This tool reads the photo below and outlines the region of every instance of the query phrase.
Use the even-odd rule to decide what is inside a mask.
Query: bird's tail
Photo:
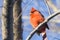
[[[45,31],[41,33],[43,38],[43,40],[48,40],[47,37],[46,32]]]
[[[41,33],[37,32],[37,35],[40,36],[40,34]]]
[[[46,23],[45,25],[48,30],[49,28],[47,24]]]

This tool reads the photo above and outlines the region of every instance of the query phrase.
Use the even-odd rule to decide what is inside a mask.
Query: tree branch
[[[38,29],[41,29],[41,26],[48,22],[50,20],[54,17],[58,15],[59,13],[60,15],[60,10],[51,15],[43,22],[38,25],[37,28],[34,29],[30,34],[29,36],[28,34],[28,38],[27,36],[26,40],[30,40],[35,33]]]

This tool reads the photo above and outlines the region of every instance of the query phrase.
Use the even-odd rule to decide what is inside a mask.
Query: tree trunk
[[[12,7],[13,1],[14,0],[4,0],[2,12],[2,39],[5,40],[13,40],[13,30],[12,32],[13,28],[13,24],[12,26],[13,21],[11,20],[13,20],[12,17],[13,19],[12,15],[13,17],[12,13],[13,5]]]
[[[13,27],[14,39],[15,40],[22,40],[22,30],[23,32],[22,27],[22,21],[21,16],[18,15],[20,15],[22,10],[21,9],[21,4],[22,0],[15,0],[15,2],[13,8],[13,17],[14,21],[13,24],[14,22]]]

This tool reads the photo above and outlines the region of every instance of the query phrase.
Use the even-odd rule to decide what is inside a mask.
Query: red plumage
[[[37,11],[36,9],[32,8],[30,14],[30,22],[33,28],[35,28],[46,19],[44,17],[41,13],[42,12]],[[38,30],[37,29],[37,34],[39,34],[45,32],[45,29],[48,28],[49,29],[47,24],[44,24],[42,28]]]

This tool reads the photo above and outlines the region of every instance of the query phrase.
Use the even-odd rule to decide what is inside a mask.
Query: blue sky
[[[2,40],[2,37],[1,28],[2,24],[1,26],[2,22],[1,24],[1,17],[0,19],[0,40]],[[3,0],[0,0],[0,18],[2,13],[2,8],[1,8]]]
[[[33,7],[38,10],[41,11],[42,14],[44,15],[45,19],[50,15],[48,14],[48,8],[46,6],[44,2],[44,0],[24,0],[22,1],[22,14],[23,16],[22,17],[23,24],[22,26],[24,31],[23,31],[23,40],[25,40],[27,36],[29,35],[29,34],[33,30],[32,26],[31,27],[30,20],[29,19],[30,16],[29,16],[29,14],[32,7]],[[50,21],[50,22],[48,22],[48,26],[49,26],[50,30],[46,30],[47,33],[48,40],[60,40],[60,34],[59,33],[60,33],[60,31],[57,29],[60,28],[60,26],[58,22],[57,26],[56,26],[56,23],[54,23]],[[42,40],[42,36],[40,35],[39,37],[35,32],[34,36],[31,38],[31,40]],[[59,3],[56,3],[56,0],[52,0],[53,3],[59,8],[59,6],[60,4]],[[0,6],[2,6],[3,0],[0,0]],[[2,35],[1,35],[1,30],[0,30],[0,35],[1,35],[0,37],[0,40],[2,40],[2,38],[1,37]],[[2,9],[0,8],[0,15],[3,14],[1,13]],[[59,0],[57,2],[59,2]],[[55,20],[57,20],[56,18]],[[56,4],[59,4],[59,5]],[[59,18],[58,19],[59,20]],[[53,32],[53,31],[55,31]],[[56,17],[57,18],[57,17]],[[53,20],[53,19],[52,19]]]

